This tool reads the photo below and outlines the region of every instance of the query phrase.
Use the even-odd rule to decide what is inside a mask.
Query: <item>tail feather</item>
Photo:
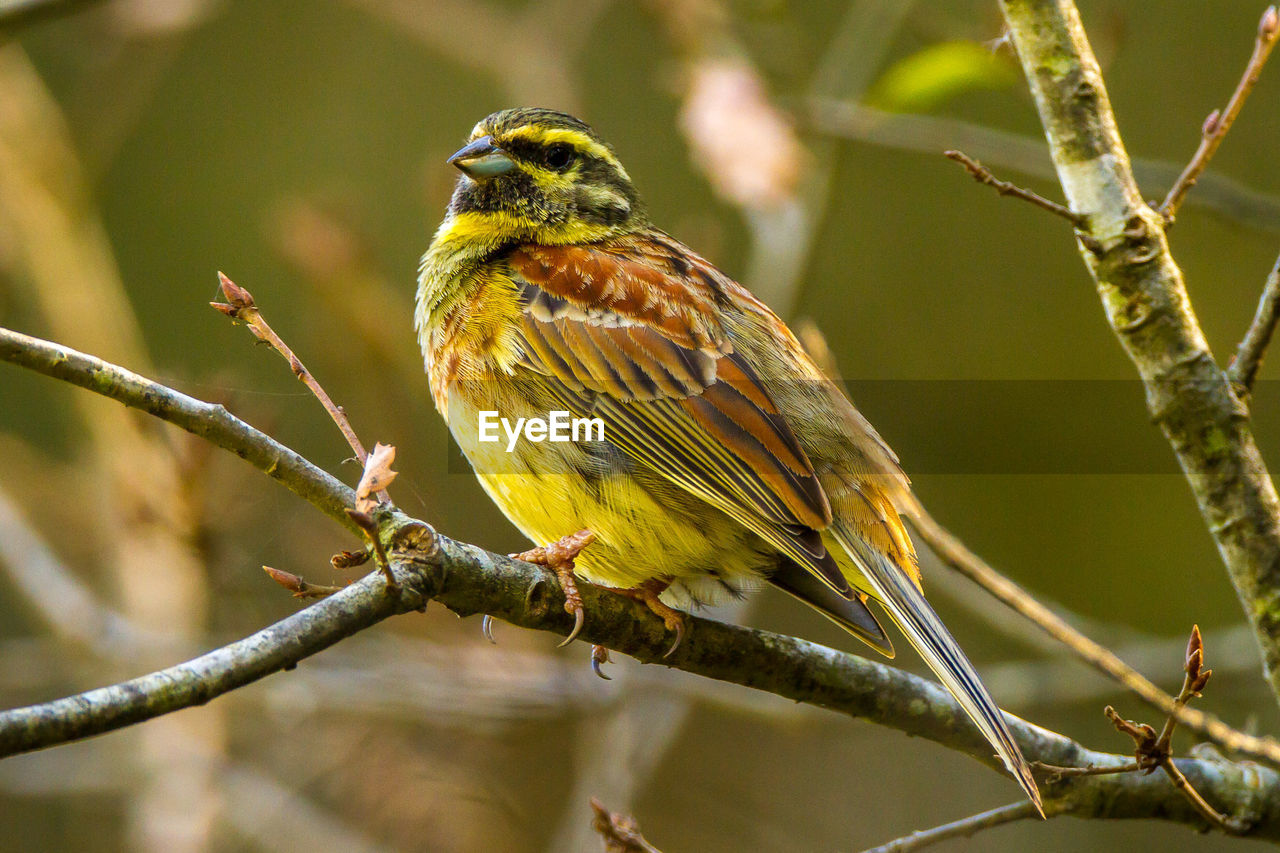
[[[854,560],[863,574],[873,596],[882,605],[922,657],[956,699],[994,748],[1007,769],[1019,783],[1043,817],[1042,801],[1030,769],[1006,724],[1002,712],[983,684],[974,668],[919,590],[903,571],[869,546],[858,536],[837,523],[830,531]]]

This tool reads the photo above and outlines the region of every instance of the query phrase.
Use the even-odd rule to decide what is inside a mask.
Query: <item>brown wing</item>
[[[756,372],[734,349],[718,320],[724,277],[702,259],[660,235],[645,235],[593,246],[522,246],[510,252],[509,265],[521,292],[524,365],[559,383],[566,406],[604,421],[606,437],[629,455],[728,514],[821,578],[824,583],[848,598],[854,594],[817,533],[831,524],[831,509],[810,463]]]

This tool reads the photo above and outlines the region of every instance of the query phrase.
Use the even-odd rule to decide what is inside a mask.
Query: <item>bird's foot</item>
[[[667,659],[678,649],[686,633],[686,614],[672,608],[661,601],[660,596],[670,585],[670,581],[651,580],[629,589],[610,588],[610,591],[643,602],[655,614],[663,620],[667,630],[675,634],[675,638],[669,649],[662,656]]]
[[[565,646],[577,637],[584,624],[584,611],[574,572],[576,557],[597,538],[591,530],[585,529],[568,535],[555,542],[520,553],[510,555],[511,557],[545,567],[556,575],[565,596],[565,611],[575,617],[575,626],[559,647]]]

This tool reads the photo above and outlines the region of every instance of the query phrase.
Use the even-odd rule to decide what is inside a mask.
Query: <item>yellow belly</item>
[[[534,441],[522,436],[512,443],[506,430],[497,429],[497,441],[481,441],[481,412],[497,412],[513,426],[519,418],[548,418],[547,401],[532,401],[500,380],[455,384],[448,395],[450,429],[486,492],[516,527],[536,544],[547,544],[584,528],[596,533],[596,541],[577,559],[577,573],[594,583],[626,589],[655,578],[673,582],[666,600],[678,606],[715,602],[758,585],[760,573],[773,567],[776,556],[768,545],[718,510],[608,447],[580,442]]]

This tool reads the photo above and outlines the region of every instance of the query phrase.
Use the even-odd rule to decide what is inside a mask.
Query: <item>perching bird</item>
[[[544,546],[582,529],[591,532],[538,556],[559,569],[573,608],[571,564],[580,577],[644,600],[678,632],[682,618],[670,605],[690,607],[770,583],[812,606],[884,655],[894,648],[866,601],[879,603],[960,703],[1038,808],[1041,801],[1029,767],[974,668],[922,595],[917,557],[899,514],[913,505],[908,480],[890,449],[769,308],[695,252],[651,225],[631,179],[609,146],[584,122],[560,112],[524,107],[495,113],[474,126],[469,142],[448,160],[462,172],[442,224],[421,263],[415,320],[435,402],[488,495],[526,536]],[[544,431],[501,435],[493,419],[547,418],[553,410],[603,422],[603,440],[550,441]]]

